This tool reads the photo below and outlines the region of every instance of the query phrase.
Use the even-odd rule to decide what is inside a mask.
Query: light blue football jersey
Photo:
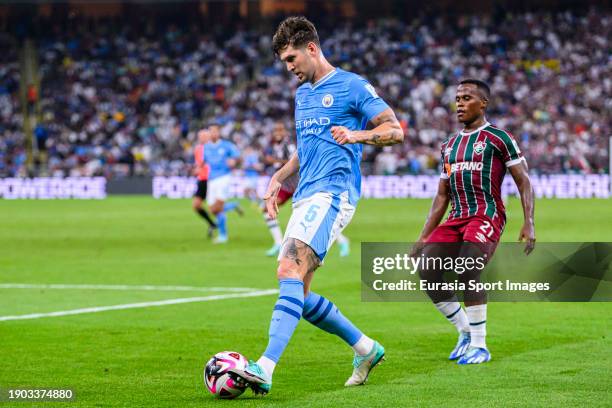
[[[257,169],[258,164],[260,163],[259,156],[258,152],[251,152],[243,156],[242,166],[244,171],[244,175],[247,177],[255,177],[259,175],[259,171]]]
[[[338,194],[348,191],[350,204],[356,205],[361,192],[361,177],[360,166],[363,144],[353,144],[339,145],[331,135],[331,126],[344,126],[350,130],[365,130],[368,122],[389,107],[377,94],[373,87],[363,78],[353,73],[337,68],[313,84],[305,83],[297,89],[295,99],[295,119],[297,139],[297,149],[300,166],[299,172],[300,180],[294,196],[294,201],[309,197],[318,192]]]
[[[206,143],[204,151],[204,162],[209,164],[210,167],[209,180],[217,178],[231,173],[231,169],[227,163],[228,159],[235,159],[241,156],[235,144],[227,140],[220,139],[215,143]]]

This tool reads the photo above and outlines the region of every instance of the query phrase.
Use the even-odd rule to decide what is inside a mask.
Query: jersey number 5
[[[318,205],[314,204],[309,207],[309,208],[306,213],[305,218],[304,216],[305,221],[309,223],[314,221],[317,215],[317,210],[321,207]]]

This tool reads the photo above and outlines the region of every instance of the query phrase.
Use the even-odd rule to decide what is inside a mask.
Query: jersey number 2
[[[480,230],[488,237],[490,238],[493,235],[494,231],[494,230],[489,221],[484,221],[484,224],[480,226]]]

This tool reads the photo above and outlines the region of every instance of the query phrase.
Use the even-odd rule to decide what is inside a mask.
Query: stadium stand
[[[365,75],[394,107],[407,135],[405,144],[381,149],[365,147],[364,174],[435,174],[439,165],[439,143],[458,129],[453,110],[455,84],[464,77],[477,77],[490,82],[494,96],[489,120],[512,131],[523,149],[534,173],[604,173],[608,165],[608,136],[612,135],[612,14],[593,9],[587,13],[553,12],[508,14],[500,18],[473,15],[450,18],[416,19],[407,22],[391,19],[374,20],[358,28],[347,21],[324,29],[322,46],[329,60],[338,66]],[[38,174],[54,176],[106,176],[110,178],[145,175],[188,175],[197,130],[213,120],[222,124],[223,135],[232,139],[239,147],[267,144],[274,121],[283,120],[291,127],[294,80],[271,54],[270,33],[253,28],[223,31],[204,27],[168,25],[162,30],[141,31],[121,22],[72,21],[72,30],[58,30],[36,38],[41,80],[40,121],[35,133],[39,146],[47,152],[45,163],[38,168]],[[19,66],[13,40],[6,32],[0,39],[0,131],[0,177],[26,176],[21,112],[23,107],[18,94]]]

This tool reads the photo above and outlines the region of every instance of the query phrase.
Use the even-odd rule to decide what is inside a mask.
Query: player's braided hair
[[[275,54],[279,55],[282,50],[289,46],[295,47],[295,48],[304,46],[310,42],[313,42],[320,47],[319,37],[315,27],[312,22],[302,16],[295,17],[288,17],[280,23],[273,37],[272,43],[272,47]]]

